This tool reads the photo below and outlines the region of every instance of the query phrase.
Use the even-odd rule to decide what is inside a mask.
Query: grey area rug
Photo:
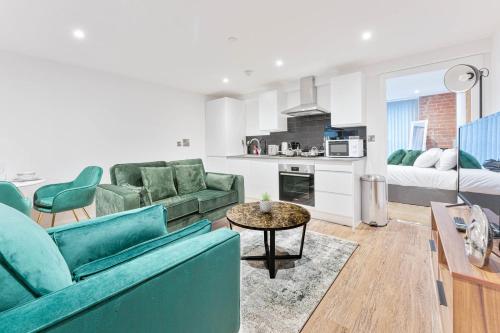
[[[275,279],[270,279],[266,264],[262,261],[241,261],[241,324],[240,333],[269,332],[282,332],[291,333],[300,331],[335,279],[356,248],[357,243],[313,232],[307,230],[302,258],[295,260],[276,260],[277,273]],[[276,232],[276,254],[295,254],[299,252],[302,228]],[[264,251],[263,231],[244,230],[241,234],[241,247],[242,255],[262,255]]]

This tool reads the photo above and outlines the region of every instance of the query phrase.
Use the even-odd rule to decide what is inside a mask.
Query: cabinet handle
[[[430,239],[429,238],[429,243],[431,252],[436,252],[436,248],[434,240]]]
[[[447,306],[447,304],[444,287],[442,281],[436,280],[436,286],[438,293],[439,301],[440,305],[445,306]]]

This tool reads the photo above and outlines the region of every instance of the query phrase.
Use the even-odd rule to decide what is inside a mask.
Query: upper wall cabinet
[[[269,135],[269,131],[262,131],[259,126],[260,126],[259,121],[259,98],[252,98],[254,99],[245,100],[246,127],[246,136],[254,136]]]
[[[241,155],[245,153],[245,132],[246,128],[245,121],[245,111],[244,102],[236,99],[226,97],[210,101],[206,103],[205,121],[205,129],[206,155],[209,157]]]
[[[333,77],[331,80],[331,122],[332,126],[365,125],[365,85],[363,73],[359,72]]]
[[[280,113],[287,107],[286,102],[286,96],[284,93],[277,90],[273,90],[259,94],[259,128],[261,131],[278,132],[287,130],[287,117]]]

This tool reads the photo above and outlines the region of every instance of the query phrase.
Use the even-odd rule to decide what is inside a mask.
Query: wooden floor
[[[431,279],[429,240],[430,227],[422,224],[391,221],[387,227],[377,228],[361,224],[354,233],[350,228],[328,222],[313,220],[307,229],[358,242],[359,246],[347,263],[303,328],[302,333],[320,332],[438,332],[436,318],[432,316],[435,296],[434,286]],[[225,220],[216,221],[216,227],[226,226]],[[307,237],[304,250],[307,251]],[[420,214],[418,208],[414,214]]]
[[[403,221],[420,223],[431,227],[431,208],[422,206],[411,205],[393,202],[389,202],[388,209],[389,218]]]

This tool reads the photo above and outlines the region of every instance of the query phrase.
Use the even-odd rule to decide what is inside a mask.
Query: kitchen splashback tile
[[[331,122],[330,114],[318,115],[302,117],[288,118],[288,132],[280,132],[272,133],[269,135],[259,136],[255,137],[261,140],[265,140],[266,145],[279,145],[284,141],[289,142],[296,141],[300,143],[302,149],[308,149],[312,147],[316,147],[322,150],[323,144],[323,134],[325,127],[330,126]],[[366,127],[356,127],[358,128],[353,128],[361,138],[366,139]],[[254,137],[247,137],[247,142]]]
[[[325,127],[331,125],[331,117],[329,113],[325,115],[317,115],[301,117],[292,117],[287,119],[288,131],[272,133],[269,135],[255,137],[261,140],[265,140],[266,146],[270,144],[280,145],[282,141],[290,142],[295,141],[300,143],[302,149],[308,149],[314,146],[322,150],[324,137],[323,136]],[[366,127],[355,127],[357,128],[352,128],[361,138],[366,139]],[[246,137],[247,142],[254,137]]]

